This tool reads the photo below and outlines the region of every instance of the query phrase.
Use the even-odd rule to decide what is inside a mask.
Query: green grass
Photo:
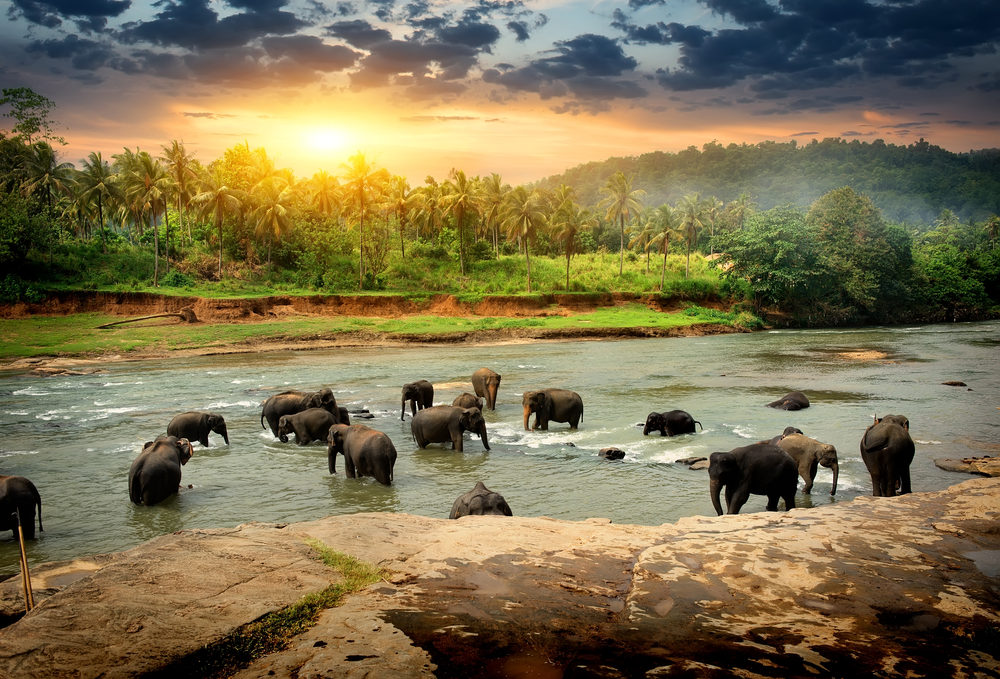
[[[385,577],[383,570],[331,549],[318,540],[308,540],[307,544],[314,549],[320,559],[339,575],[339,581],[318,592],[307,594],[290,606],[266,615],[254,622],[241,626],[219,641],[206,645],[193,653],[145,675],[145,677],[201,677],[210,678],[230,676],[259,658],[286,648],[294,637],[314,626],[324,610],[338,606],[348,594],[357,592]]]

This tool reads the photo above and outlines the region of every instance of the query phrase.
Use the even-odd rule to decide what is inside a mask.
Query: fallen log
[[[104,324],[96,327],[99,329],[104,329],[123,324],[130,323],[157,318],[164,318],[175,317],[180,318],[187,323],[195,323],[199,322],[192,307],[185,307],[178,312],[149,315],[137,318],[122,320]]]

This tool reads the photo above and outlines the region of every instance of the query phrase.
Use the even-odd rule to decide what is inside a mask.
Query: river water
[[[446,518],[455,498],[481,480],[504,495],[515,514],[574,520],[605,516],[617,523],[662,524],[689,515],[713,515],[706,473],[673,462],[770,438],[790,424],[837,448],[840,456],[840,485],[836,497],[829,496],[831,472],[821,467],[811,496],[798,493],[799,507],[846,501],[871,491],[870,480],[858,451],[860,437],[874,414],[906,414],[917,446],[912,469],[913,491],[937,490],[972,477],[937,469],[933,458],[981,455],[1000,440],[1000,322],[898,328],[785,331],[703,337],[468,346],[373,347],[109,363],[99,375],[43,377],[0,372],[0,473],[28,476],[41,491],[45,530],[28,548],[32,563],[125,549],[161,534],[188,528],[231,527],[248,521],[289,522],[360,512],[402,512]],[[268,395],[291,388],[311,390],[331,386],[339,402],[353,411],[367,409],[376,417],[361,421],[388,433],[399,452],[393,486],[344,478],[342,458],[335,476],[328,475],[325,445],[282,444],[260,427],[260,404]],[[420,451],[409,434],[410,415],[400,422],[400,385],[422,378],[435,383],[435,404],[448,404],[463,391],[471,391],[470,375],[484,365],[503,374],[496,411],[485,413],[492,451],[486,452],[477,438],[467,439],[462,455],[437,445]],[[163,432],[172,415],[188,410],[213,410],[228,421],[231,446],[212,433],[209,448],[194,444],[195,455],[183,469],[183,492],[156,507],[138,507],[128,501],[127,472],[143,443]],[[521,392],[548,386],[579,391],[585,403],[584,420],[576,432],[556,422],[547,433],[522,430]],[[705,430],[677,437],[642,436],[641,424],[650,410],[687,409]],[[806,392],[813,406],[798,412],[776,411],[763,405],[794,389]],[[0,538],[0,575],[17,572],[17,543],[7,531]],[[628,451],[622,462],[604,461],[596,453],[607,445]],[[742,512],[762,511],[767,499],[754,495]],[[941,385],[946,380],[964,380],[969,388]]]

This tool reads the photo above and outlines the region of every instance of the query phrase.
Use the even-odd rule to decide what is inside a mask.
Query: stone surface
[[[116,555],[38,569],[40,581],[51,593],[30,615],[0,631],[0,677],[124,677],[150,670],[216,639],[229,630],[328,585],[336,575],[310,555],[309,538],[387,569],[387,578],[322,614],[319,623],[280,651],[239,672],[238,677],[387,677],[878,676],[883,677],[1000,676],[1000,479],[973,479],[939,492],[855,501],[787,512],[687,518],[662,526],[613,525],[605,519],[570,522],[538,517],[468,517],[457,521],[396,514],[358,514],[284,526],[248,525],[229,530],[180,532]],[[60,587],[57,573],[87,574]],[[9,582],[0,591],[10,598]]]
[[[996,477],[1000,476],[1000,457],[986,456],[988,457],[977,457],[957,459],[951,459],[941,458],[933,460],[936,466],[947,471],[952,471],[992,477]]]

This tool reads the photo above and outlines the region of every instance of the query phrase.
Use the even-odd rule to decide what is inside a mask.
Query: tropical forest
[[[589,163],[531,183],[512,186],[497,172],[472,176],[461,168],[419,181],[394,174],[359,151],[306,178],[280,166],[269,151],[238,142],[216,158],[202,158],[174,138],[154,148],[123,148],[108,158],[97,150],[75,163],[61,158],[62,139],[53,133],[54,103],[24,87],[3,89],[0,108],[7,120],[0,135],[0,302],[33,302],[59,290],[129,291],[211,296],[394,294],[417,297],[447,292],[465,300],[494,295],[629,293],[724,303],[762,318],[778,316],[790,324],[811,326],[994,318],[1000,310],[1000,149],[953,153],[922,140],[906,146],[837,138],[809,143],[707,144],[675,153],[659,152]]]

